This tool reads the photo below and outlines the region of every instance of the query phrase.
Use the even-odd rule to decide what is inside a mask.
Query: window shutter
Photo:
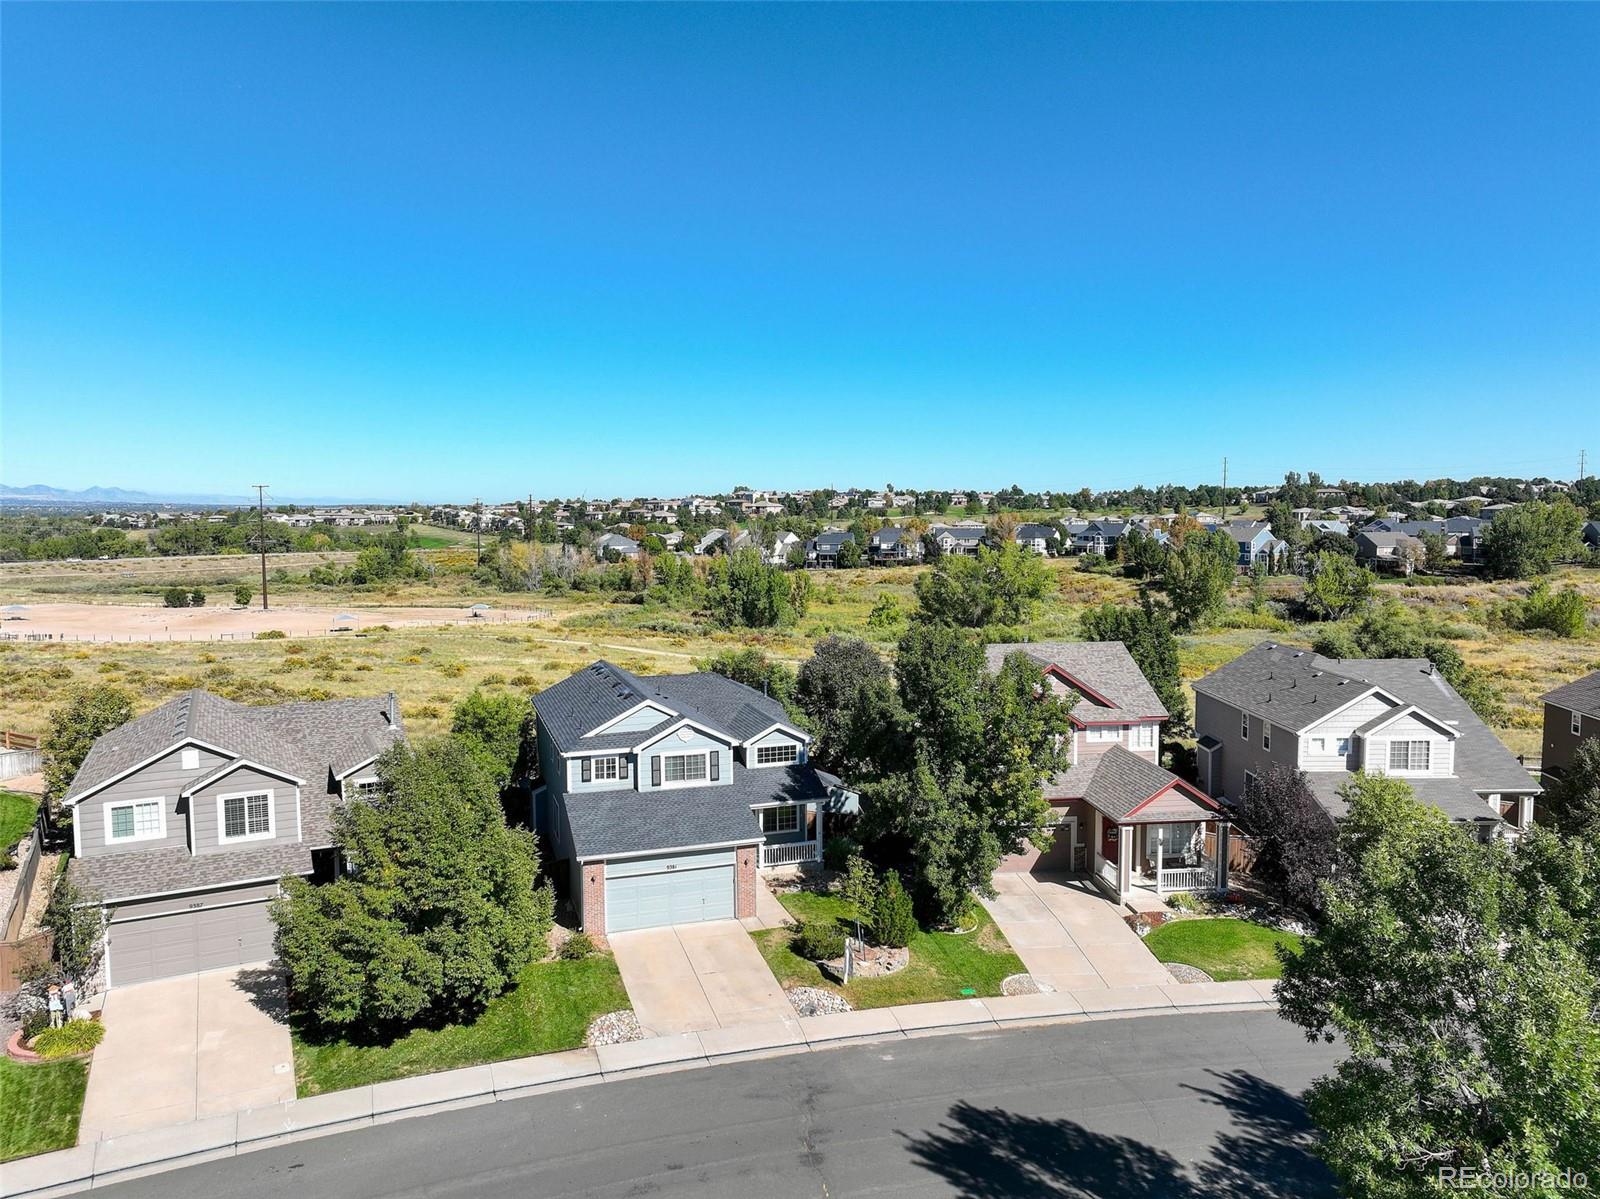
[[[581,760],[581,782],[588,783],[592,781],[592,760],[586,757]]]
[[[651,759],[651,785],[657,787],[661,786],[662,780],[662,770],[661,757],[658,755],[653,755]]]
[[[630,769],[630,760],[627,755],[619,756],[618,763],[618,778],[626,781],[629,777]]]
[[[714,782],[720,780],[720,751],[710,751],[709,760],[710,780]]]

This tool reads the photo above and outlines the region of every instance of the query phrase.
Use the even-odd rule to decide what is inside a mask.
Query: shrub
[[[181,587],[173,586],[166,589],[163,594],[163,602],[165,607],[172,608],[184,608],[189,606],[189,592]]]
[[[34,1052],[45,1058],[61,1057],[92,1051],[105,1036],[105,1027],[98,1022],[91,1020],[69,1020],[59,1028],[46,1028],[35,1036],[32,1046]]]
[[[1166,897],[1166,902],[1168,906],[1177,911],[1195,913],[1203,911],[1205,906],[1200,899],[1191,893],[1187,892],[1177,892]]]
[[[18,863],[15,857],[7,850],[0,850],[0,871],[7,871],[16,869]]]
[[[248,607],[253,597],[252,588],[247,584],[238,584],[234,590],[234,603],[240,607]]]
[[[577,961],[587,959],[595,953],[595,946],[591,937],[587,933],[579,931],[574,933],[563,942],[559,950],[559,957],[564,960]]]
[[[256,640],[265,640],[284,639],[287,635],[281,630],[272,629],[258,632],[254,635]]]
[[[1532,590],[1528,597],[1518,605],[1514,623],[1523,630],[1545,630],[1565,638],[1577,638],[1583,635],[1586,623],[1587,605],[1581,593],[1575,588],[1570,586],[1559,592],[1552,592],[1547,583],[1540,581]]]
[[[804,958],[814,961],[832,960],[844,956],[846,935],[843,928],[834,920],[820,919],[803,921],[791,939],[791,947],[795,953]]]
[[[912,899],[901,883],[898,873],[891,870],[884,877],[876,895],[871,923],[874,936],[881,944],[893,948],[905,948],[917,930]]]
[[[823,862],[825,868],[832,871],[841,871],[845,870],[851,858],[860,852],[860,845],[851,837],[843,835],[833,837],[824,843]]]
[[[23,1034],[24,1040],[30,1040],[42,1032],[47,1031],[50,1026],[50,1017],[47,1008],[41,1007],[31,1008],[22,1014],[20,1021],[20,1027]]]

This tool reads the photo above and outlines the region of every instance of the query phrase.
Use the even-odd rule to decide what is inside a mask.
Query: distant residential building
[[[870,535],[868,547],[872,562],[885,565],[919,562],[923,558],[924,548],[920,537],[896,526],[884,526]]]
[[[638,558],[641,548],[639,543],[623,534],[608,531],[597,536],[593,542],[595,554],[602,557],[609,552],[614,552],[623,558],[632,560]]]
[[[986,543],[987,529],[981,525],[941,525],[930,528],[930,536],[944,554],[969,556],[974,555]]]
[[[1547,780],[1563,777],[1581,741],[1591,738],[1600,738],[1600,670],[1546,693],[1542,698],[1544,709],[1540,769]]]
[[[821,568],[828,568],[836,566],[839,553],[844,544],[855,542],[854,535],[847,531],[830,530],[821,532],[807,543],[806,556],[808,564]]]
[[[1059,552],[1061,541],[1061,531],[1056,527],[1049,524],[1028,522],[1018,525],[1012,538],[1020,547],[1043,556]]]
[[[1392,571],[1409,575],[1424,558],[1424,545],[1419,539],[1409,534],[1369,528],[1360,531],[1355,535],[1356,561],[1373,569]]]

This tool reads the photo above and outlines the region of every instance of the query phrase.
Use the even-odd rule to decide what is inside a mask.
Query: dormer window
[[[628,758],[624,755],[595,757],[583,760],[581,766],[581,777],[583,782],[628,780],[629,776]]]

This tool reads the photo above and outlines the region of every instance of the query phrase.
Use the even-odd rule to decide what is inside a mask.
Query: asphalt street
[[[1331,1178],[1311,1151],[1312,1137],[1298,1096],[1336,1057],[1270,1013],[1219,1013],[1132,1019],[859,1045],[605,1083],[324,1137],[119,1184],[108,1190],[119,1199],[280,1199],[345,1199],[461,1196],[465,1199],[656,1196],[698,1197],[939,1195],[1154,1199],[1306,1199],[1335,1194]]]

